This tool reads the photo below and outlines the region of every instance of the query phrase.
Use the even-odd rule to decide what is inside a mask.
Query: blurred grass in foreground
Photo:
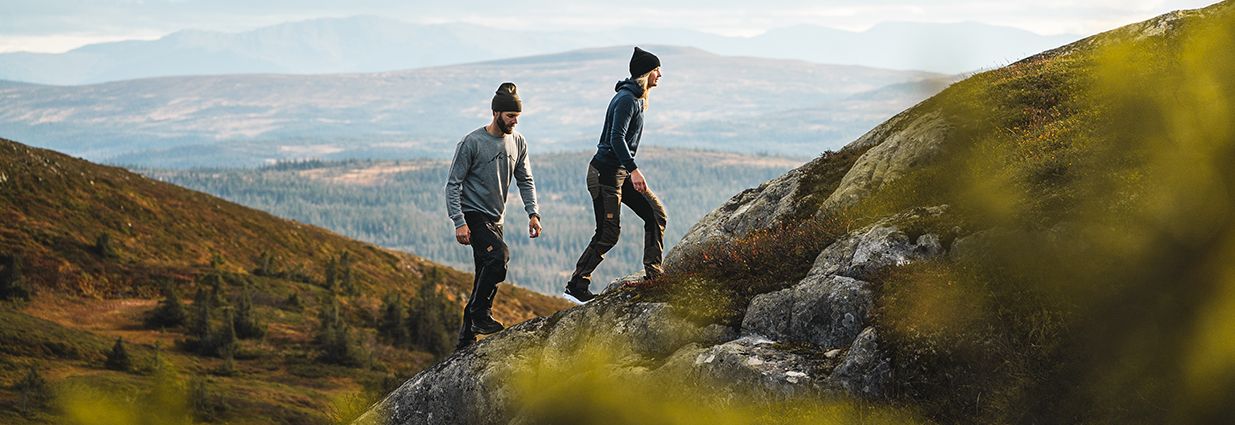
[[[517,367],[511,379],[516,391],[517,416],[513,423],[524,424],[618,425],[627,424],[660,425],[817,424],[916,424],[927,423],[902,410],[877,407],[845,400],[827,400],[806,396],[769,401],[769,397],[753,388],[735,388],[705,381],[688,382],[680,376],[649,371],[640,367],[620,366],[625,363],[616,355],[627,351],[610,343],[591,342],[583,345],[565,359],[526,362]]]

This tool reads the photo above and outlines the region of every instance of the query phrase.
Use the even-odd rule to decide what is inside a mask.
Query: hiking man
[[[596,296],[589,289],[592,273],[619,238],[621,204],[625,204],[643,220],[645,232],[643,262],[645,269],[645,279],[654,279],[662,273],[663,234],[667,221],[666,211],[658,198],[651,190],[641,170],[634,161],[644,124],[643,114],[649,105],[649,91],[657,85],[661,75],[659,58],[635,46],[629,66],[630,78],[617,83],[614,95],[609,104],[596,153],[590,162],[587,177],[587,187],[592,199],[596,222],[595,234],[580,257],[570,280],[566,286],[565,295],[585,303]]]
[[[529,216],[529,236],[534,239],[540,236],[541,230],[534,183],[524,136],[514,130],[521,112],[521,103],[515,84],[507,82],[500,85],[491,101],[492,121],[463,137],[456,148],[445,190],[448,213],[455,226],[455,238],[458,243],[472,246],[475,270],[473,287],[464,311],[457,349],[465,348],[475,342],[477,334],[491,334],[502,330],[504,326],[492,317],[491,310],[498,283],[505,280],[510,251],[503,240],[503,224],[504,209],[512,177],[516,180],[525,209]]]

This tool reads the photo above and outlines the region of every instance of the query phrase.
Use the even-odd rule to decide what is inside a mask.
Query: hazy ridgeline
[[[412,253],[471,272],[471,249],[455,243],[451,223],[446,214],[443,190],[449,162],[438,160],[382,161],[357,161],[288,163],[255,169],[143,170],[145,174],[295,220],[328,228],[347,236]],[[568,278],[575,261],[594,233],[594,217],[584,178],[591,153],[535,155],[530,158],[539,196],[544,234],[534,241],[527,237],[527,219],[515,186],[511,189],[505,226],[505,240],[513,249],[508,281],[543,292],[556,293]],[[697,220],[742,190],[764,183],[799,164],[799,160],[688,150],[644,149],[637,158],[654,192],[662,199],[670,216],[665,240],[667,252]],[[643,236],[642,221],[629,209],[624,209],[622,238],[593,277],[602,285],[617,277],[641,270]]]

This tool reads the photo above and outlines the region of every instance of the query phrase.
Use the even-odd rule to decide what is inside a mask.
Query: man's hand
[[[529,238],[536,238],[540,236],[542,228],[540,224],[539,216],[534,215],[530,217],[529,224]]]
[[[643,175],[639,169],[637,169],[631,173],[630,178],[633,185],[636,191],[641,192],[645,192],[649,189]]]
[[[470,245],[470,230],[468,225],[464,224],[464,225],[455,229],[455,235],[457,242],[463,245]]]

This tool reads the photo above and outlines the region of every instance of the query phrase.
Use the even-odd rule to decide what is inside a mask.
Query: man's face
[[[648,88],[656,87],[660,78],[662,74],[660,68],[656,68],[649,74],[648,79]]]
[[[494,112],[494,120],[499,130],[500,130],[505,134],[511,134],[515,126],[517,125],[520,112]]]

